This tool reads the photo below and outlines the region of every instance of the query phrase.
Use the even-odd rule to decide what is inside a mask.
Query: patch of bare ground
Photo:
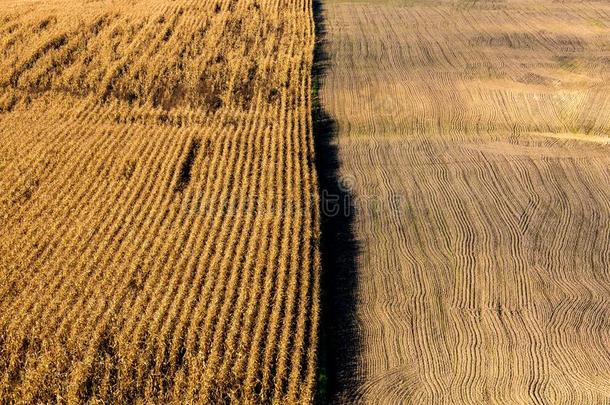
[[[604,2],[520,1],[393,1],[325,2],[323,10],[327,32],[329,64],[320,93],[323,107],[336,123],[340,176],[354,180],[354,235],[360,248],[356,266],[356,328],[338,331],[338,340],[359,341],[358,357],[338,371],[335,400],[343,402],[456,404],[461,403],[549,403],[596,404],[610,401],[610,146],[610,101],[607,45],[610,40],[610,6]]]

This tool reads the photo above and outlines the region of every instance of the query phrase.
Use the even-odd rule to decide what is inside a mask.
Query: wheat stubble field
[[[328,64],[320,94],[325,111],[335,121],[342,176],[352,182],[355,201],[354,233],[358,246],[355,328],[341,331],[338,340],[358,337],[357,358],[338,367],[336,400],[368,403],[491,404],[610,404],[610,56],[610,4],[602,1],[326,1],[323,6]]]
[[[313,162],[310,87],[314,34],[312,8],[310,0],[151,1],[3,0],[0,11],[0,403],[202,403],[243,402],[309,403],[314,395],[319,283],[317,186]]]

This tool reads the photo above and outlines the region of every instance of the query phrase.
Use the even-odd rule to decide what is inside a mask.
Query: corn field
[[[186,0],[56,1],[4,0],[0,12],[0,399],[21,403],[130,403],[309,402],[313,399],[318,323],[319,257],[317,249],[319,213],[313,147],[310,97],[314,28],[311,0]]]

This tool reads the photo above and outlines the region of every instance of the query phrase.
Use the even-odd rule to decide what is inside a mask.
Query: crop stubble
[[[311,126],[310,76],[314,36],[310,0],[154,1],[43,1],[13,0],[2,2],[0,20],[0,398],[21,402],[88,401],[198,402],[241,401],[309,402],[313,396],[318,313],[318,209]]]
[[[361,251],[358,261],[356,328],[343,331],[346,341],[357,334],[359,357],[339,371],[337,399],[381,403],[555,403],[590,404],[610,401],[610,299],[610,102],[609,73],[610,9],[605,2],[521,1],[327,1],[324,10],[330,64],[320,93],[324,108],[336,122],[341,174],[354,182],[355,210],[354,232]]]

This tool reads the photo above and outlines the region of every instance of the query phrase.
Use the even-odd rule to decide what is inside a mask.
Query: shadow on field
[[[354,217],[353,195],[347,180],[340,177],[340,163],[336,141],[336,124],[321,104],[319,97],[319,90],[324,79],[329,60],[326,50],[326,33],[322,0],[313,0],[313,9],[316,33],[316,40],[312,73],[313,83],[313,127],[316,152],[316,164],[319,181],[322,219],[321,228],[322,281],[322,291],[321,295],[322,311],[320,331],[318,387],[316,403],[338,402],[346,394],[352,393],[358,388],[354,386],[357,356],[360,348],[356,316],[357,257],[358,247],[352,228]]]

